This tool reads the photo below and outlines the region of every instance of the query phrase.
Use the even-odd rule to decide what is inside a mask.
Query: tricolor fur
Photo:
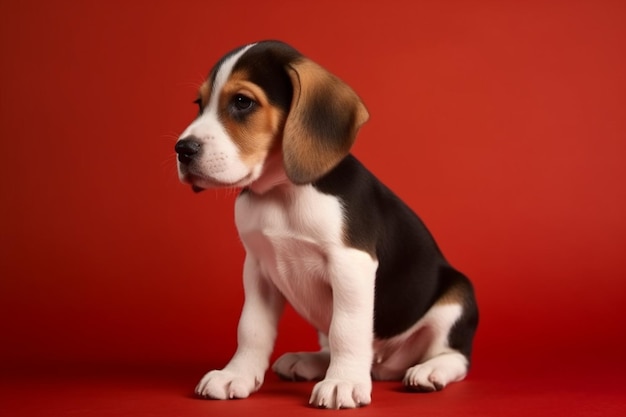
[[[349,153],[361,125],[369,118],[367,110],[355,92],[336,77],[283,42],[265,41],[238,48],[220,59],[199,91],[199,114],[176,143],[180,179],[196,191],[216,187],[242,187],[235,209],[237,227],[246,251],[243,273],[245,300],[238,328],[238,350],[224,369],[208,372],[195,389],[199,396],[218,399],[245,398],[261,387],[273,348],[278,320],[287,301],[319,332],[320,352],[285,354],[274,363],[273,370],[286,379],[322,380],[315,385],[310,401],[315,407],[350,408],[371,403],[371,380],[400,380],[410,389],[425,391],[439,390],[451,382],[463,379],[467,372],[478,315],[471,282],[446,261],[425,226],[413,212]]]

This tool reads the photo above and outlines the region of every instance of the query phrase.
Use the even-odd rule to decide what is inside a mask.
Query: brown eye
[[[255,102],[250,98],[242,94],[238,94],[234,96],[234,106],[237,111],[243,111],[250,110],[253,106]]]

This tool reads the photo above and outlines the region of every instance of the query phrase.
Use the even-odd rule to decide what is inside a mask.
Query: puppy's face
[[[245,65],[237,65],[241,57],[251,46],[247,46],[225,57],[211,72],[208,79],[200,87],[197,102],[199,106],[199,115],[182,134],[177,144],[179,178],[184,182],[189,183],[197,190],[207,188],[224,186],[245,187],[259,178],[263,171],[264,161],[272,149],[276,147],[286,115],[286,110],[270,100],[265,90],[259,85],[252,81],[255,77]],[[291,99],[291,92],[287,92],[287,100]]]
[[[212,70],[198,92],[199,114],[181,135],[175,147],[178,158],[178,172],[180,181],[191,184],[195,191],[216,187],[247,187],[264,176],[269,155],[277,154],[286,178],[297,184],[312,182],[336,165],[349,151],[359,127],[367,118],[367,112],[358,97],[348,86],[289,46],[279,42],[267,41],[241,47],[224,56]]]

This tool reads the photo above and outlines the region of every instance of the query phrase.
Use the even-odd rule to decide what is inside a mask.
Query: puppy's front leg
[[[245,398],[259,389],[263,382],[265,373],[269,365],[269,358],[273,349],[277,331],[277,325],[284,306],[284,298],[273,285],[260,274],[257,260],[248,254],[245,261],[243,273],[245,300],[238,327],[238,347],[236,353],[224,369],[211,371],[206,374],[197,386],[195,391],[197,395],[207,398],[222,399]]]
[[[330,364],[324,380],[315,385],[309,404],[317,407],[332,408],[354,408],[371,403],[372,386],[370,374],[373,356],[373,328],[374,288],[377,263],[369,254],[355,249],[343,249],[329,260],[330,278],[333,295],[333,313],[328,336],[330,352]]]

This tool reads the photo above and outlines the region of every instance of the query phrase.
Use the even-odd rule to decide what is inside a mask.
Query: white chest
[[[343,214],[340,201],[334,197],[318,192],[313,186],[299,186],[286,191],[274,191],[260,196],[250,193],[244,194],[238,198],[235,210],[235,219],[239,233],[248,254],[257,261],[261,275],[273,283],[299,313],[321,331],[326,332],[330,323],[332,308],[332,293],[328,277],[328,265],[336,255],[346,248],[342,241],[343,231]]]

